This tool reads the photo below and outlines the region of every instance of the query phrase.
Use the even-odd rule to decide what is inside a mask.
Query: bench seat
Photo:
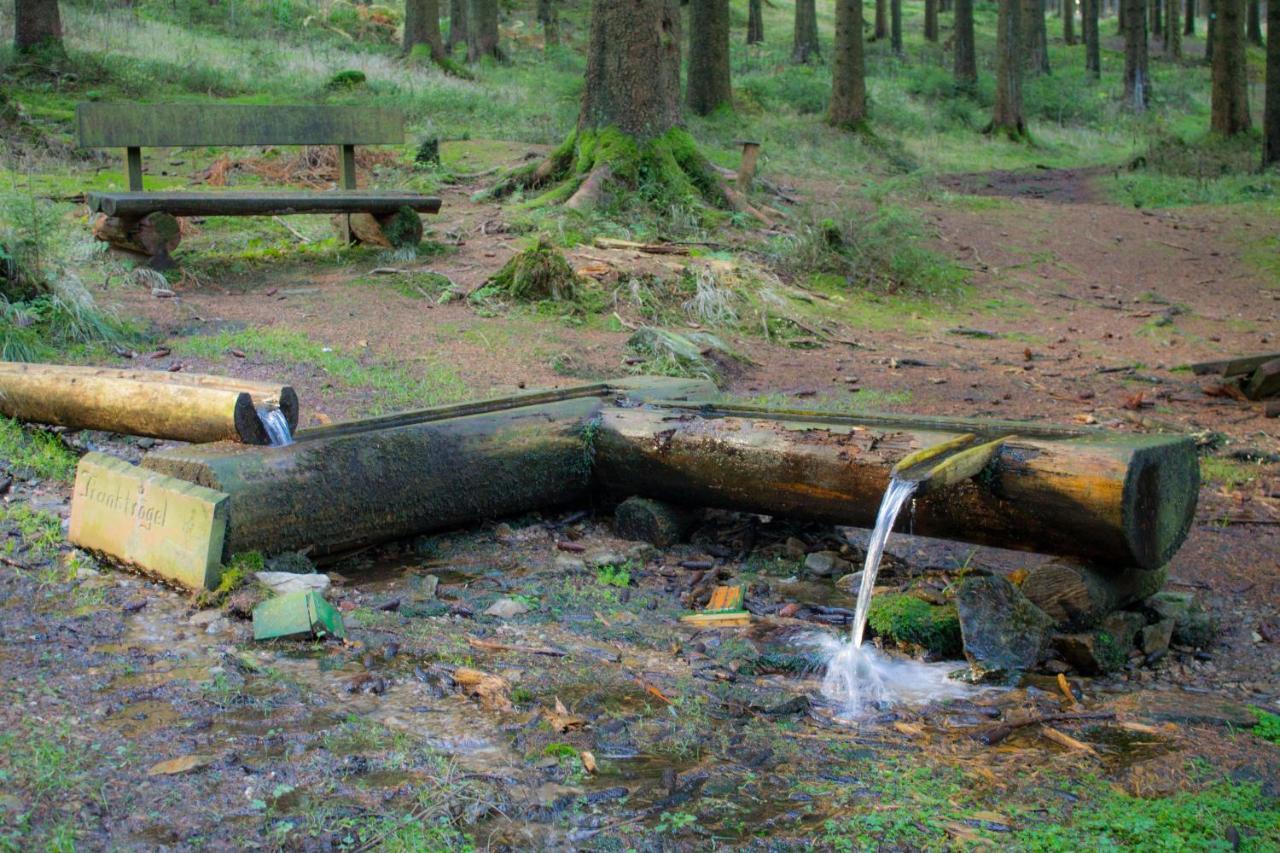
[[[304,214],[337,214],[368,213],[376,218],[394,214],[404,206],[421,213],[438,214],[442,204],[439,198],[411,193],[378,190],[374,192],[351,191],[296,192],[234,191],[198,193],[190,192],[90,192],[87,199],[90,211],[124,219],[140,219],[152,213],[161,212],[177,217],[210,216],[262,216]]]

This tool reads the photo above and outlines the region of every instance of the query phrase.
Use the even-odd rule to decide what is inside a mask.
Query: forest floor
[[[120,183],[119,163],[47,145],[9,173],[18,199],[60,198],[59,250],[100,301],[143,331],[132,344],[60,350],[60,360],[285,380],[301,394],[304,426],[540,387],[563,386],[664,368],[627,348],[632,326],[710,329],[751,362],[723,380],[725,395],[750,402],[846,412],[891,411],[1090,424],[1128,433],[1172,431],[1198,440],[1203,481],[1194,529],[1170,566],[1169,589],[1196,592],[1220,626],[1214,641],[1104,676],[1028,677],[1016,686],[906,702],[854,726],[833,724],[819,697],[820,673],[790,668],[813,632],[837,632],[850,595],[804,570],[804,552],[831,548],[859,561],[866,531],[710,513],[688,542],[664,550],[616,538],[607,507],[566,507],[382,547],[320,565],[350,632],[348,643],[256,642],[235,600],[220,608],[86,557],[64,541],[76,454],[93,448],[134,461],[167,442],[0,425],[0,850],[100,848],[431,849],[703,849],[715,843],[761,849],[1276,849],[1280,826],[1280,431],[1256,403],[1240,402],[1184,368],[1193,361],[1280,350],[1280,230],[1274,176],[1158,177],[1132,166],[1136,131],[1061,121],[1075,94],[1042,101],[1034,147],[981,140],[967,120],[929,132],[907,123],[936,109],[905,68],[879,62],[873,88],[884,136],[876,145],[795,129],[818,119],[776,106],[808,97],[814,75],[736,51],[739,99],[763,101],[764,177],[786,197],[761,195],[787,214],[777,224],[688,222],[684,211],[600,223],[538,214],[480,196],[500,172],[547,152],[575,100],[537,114],[492,78],[532,72],[485,69],[464,110],[448,102],[464,84],[409,74],[422,98],[441,98],[441,125],[478,128],[445,136],[439,170],[414,169],[411,150],[365,164],[364,182],[438,192],[445,202],[416,257],[337,245],[322,218],[191,221],[163,298],[132,258],[102,252],[88,239],[79,192]],[[549,233],[591,283],[583,305],[517,304],[485,289],[486,281],[536,233]],[[895,535],[883,585],[900,590],[923,582],[944,596],[959,571],[1014,572],[1041,557]],[[146,152],[149,183],[202,187],[213,165],[246,187],[261,182],[249,170],[281,152]],[[678,621],[717,583],[743,583],[758,621],[745,631],[698,631]],[[66,141],[77,82],[21,92],[34,124]],[[174,30],[117,33],[105,19],[92,50],[183,52]],[[1204,120],[1202,95],[1178,95],[1188,68],[1158,66],[1170,123]],[[718,163],[732,167],[741,127],[724,118],[693,127]],[[806,255],[827,217],[854,239],[856,260]],[[594,245],[594,236],[681,241],[689,255],[655,255]],[[242,71],[192,65],[188,96],[202,98]],[[1064,712],[1094,717],[1021,727],[995,744],[982,740],[996,724]],[[700,287],[735,312],[715,323],[696,305]],[[552,94],[582,70],[565,60],[544,78]],[[349,51],[340,60],[369,68],[375,85],[381,54]],[[457,676],[461,666],[496,677],[469,691]],[[770,33],[782,34],[790,4],[769,5]],[[336,71],[321,49],[287,59]],[[486,615],[500,599],[525,612]],[[229,48],[205,32],[210,57]]]

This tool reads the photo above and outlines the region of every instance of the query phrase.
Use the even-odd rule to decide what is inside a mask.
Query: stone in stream
[[[995,575],[965,579],[957,591],[956,602],[965,654],[971,664],[985,672],[1010,676],[1035,666],[1047,644],[1054,621],[1024,596],[1019,589],[1003,577]]]
[[[268,588],[276,595],[282,595],[302,591],[312,591],[322,593],[330,587],[331,581],[327,574],[300,574],[278,571],[255,572],[255,579]]]
[[[1209,645],[1217,634],[1217,624],[1213,616],[1205,610],[1197,596],[1190,592],[1163,591],[1146,600],[1143,605],[1162,619],[1173,619],[1172,643],[1196,648],[1202,648]]]
[[[528,612],[530,608],[524,603],[512,598],[502,598],[492,604],[489,608],[484,611],[485,615],[503,619],[509,619]]]
[[[1085,675],[1107,674],[1119,670],[1127,661],[1127,650],[1110,634],[1102,630],[1069,634],[1058,634],[1053,637],[1053,646],[1058,655],[1067,662],[1078,672]]]
[[[846,574],[854,567],[851,563],[841,558],[837,552],[831,551],[822,551],[809,554],[805,559],[804,565],[806,570],[814,576],[823,577],[828,577],[838,574]]]
[[[1167,650],[1172,638],[1174,627],[1174,619],[1161,619],[1153,624],[1146,626],[1140,631],[1138,647],[1148,657],[1161,654]]]

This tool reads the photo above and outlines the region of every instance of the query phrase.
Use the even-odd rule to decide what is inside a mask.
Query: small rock
[[[555,559],[553,566],[556,571],[568,573],[585,572],[587,568],[586,563],[583,559],[569,554],[558,554]]]
[[[1127,655],[1137,641],[1138,635],[1145,623],[1145,618],[1140,614],[1130,611],[1121,610],[1108,614],[1101,623],[1101,630],[1106,632],[1115,642],[1118,648]]]
[[[270,572],[300,574],[311,574],[316,572],[315,564],[304,554],[296,552],[287,552],[271,558],[266,561],[266,569]]]
[[[602,551],[587,556],[584,561],[587,568],[596,569],[606,565],[619,566],[623,565],[628,561],[625,556],[614,551]]]
[[[1046,672],[1053,675],[1065,673],[1071,670],[1071,666],[1064,661],[1056,659],[1051,659],[1046,662],[1042,668]]]
[[[1087,675],[1095,675],[1113,672],[1123,667],[1127,660],[1127,652],[1119,646],[1109,633],[1101,631],[1054,635],[1053,646],[1059,655],[1081,673]]]
[[[1217,621],[1206,610],[1195,593],[1185,592],[1163,591],[1146,600],[1145,606],[1163,619],[1174,619],[1172,642],[1194,648],[1203,648],[1211,644],[1218,631]]]
[[[795,602],[791,602],[782,606],[779,610],[777,616],[784,618],[793,618],[801,610],[801,605]]]
[[[864,570],[852,573],[846,574],[838,579],[835,583],[835,586],[842,591],[854,595],[859,593],[862,580],[864,576]]]
[[[787,556],[795,559],[801,559],[807,554],[807,545],[801,540],[795,537],[789,537],[785,543],[785,552]]]
[[[1174,627],[1174,619],[1163,619],[1155,623],[1144,627],[1139,634],[1139,648],[1147,655],[1156,655],[1166,651],[1171,641]]]
[[[485,615],[503,619],[509,619],[528,612],[530,608],[522,602],[511,598],[504,598],[497,601],[484,611]]]
[[[322,593],[330,587],[331,581],[327,574],[296,574],[289,572],[268,571],[270,572],[256,572],[255,577],[258,581],[268,588],[276,595],[285,595],[296,592],[316,591]]]
[[[221,617],[220,611],[216,609],[210,609],[197,612],[187,619],[190,626],[200,627],[206,626]]]
[[[852,568],[852,564],[841,558],[835,551],[822,551],[809,554],[805,559],[804,566],[811,574],[820,577],[828,577],[840,573],[848,573]]]
[[[1025,597],[1019,589],[1002,576],[971,577],[962,583],[957,592],[956,601],[965,653],[970,661],[986,671],[1000,672],[1010,675],[1036,665],[1047,642],[1054,621]]]
[[[213,635],[221,633],[231,627],[229,622],[225,617],[220,617],[209,622],[205,630],[206,634]]]
[[[419,575],[415,574],[409,576],[409,585],[416,601],[432,600],[436,597],[439,580],[438,576],[433,574]]]

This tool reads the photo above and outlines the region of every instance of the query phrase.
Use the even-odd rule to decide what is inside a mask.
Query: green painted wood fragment
[[[296,639],[314,636],[345,638],[346,633],[341,614],[316,591],[300,591],[266,600],[253,609],[254,640],[285,639]]]

